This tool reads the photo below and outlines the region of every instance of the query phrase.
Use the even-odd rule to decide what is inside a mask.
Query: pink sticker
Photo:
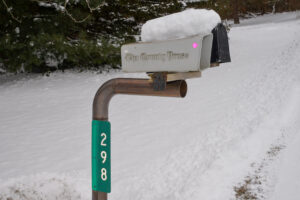
[[[193,43],[193,48],[197,48],[198,46],[198,44],[197,43]]]

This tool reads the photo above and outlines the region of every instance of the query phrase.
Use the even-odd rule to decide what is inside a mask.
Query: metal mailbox
[[[210,67],[211,59],[211,53],[213,38],[212,33],[207,35],[198,35],[186,38],[174,40],[159,41],[155,42],[145,42],[123,45],[121,49],[122,65],[123,71],[128,72],[197,72]]]

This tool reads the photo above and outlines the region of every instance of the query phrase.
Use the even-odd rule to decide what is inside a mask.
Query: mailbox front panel
[[[198,35],[196,36],[182,39],[174,40],[161,41],[161,42],[138,43],[130,44],[122,46],[121,50],[122,62],[122,67],[123,71],[128,72],[179,72],[200,71],[200,65],[201,53],[202,47],[203,35]]]

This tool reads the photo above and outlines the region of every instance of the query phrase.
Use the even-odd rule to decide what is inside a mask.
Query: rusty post
[[[147,79],[138,79],[120,78],[112,79],[103,84],[99,89],[96,94],[94,98],[93,105],[93,120],[108,121],[108,111],[109,103],[112,97],[116,94],[141,95],[151,96],[174,97],[179,97],[184,98],[187,92],[187,85],[185,80],[180,80],[167,83],[165,90],[157,91],[153,89],[153,84]],[[92,191],[92,200],[107,200],[107,193],[95,191]]]

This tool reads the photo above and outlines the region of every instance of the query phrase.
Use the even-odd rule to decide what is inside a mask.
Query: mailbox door
[[[209,35],[208,35],[203,38],[201,54],[200,69],[203,70],[210,67],[211,55],[212,47],[213,35],[211,34]]]

